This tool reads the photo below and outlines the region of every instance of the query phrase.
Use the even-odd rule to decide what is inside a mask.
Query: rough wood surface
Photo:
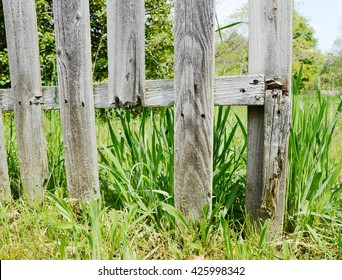
[[[46,145],[43,126],[42,115],[42,109],[39,101],[42,97],[41,88],[41,80],[39,59],[38,38],[36,13],[34,0],[8,0],[3,2],[6,31],[7,45],[9,56],[9,62],[12,90],[14,104],[15,118],[21,176],[24,192],[27,196],[34,200],[39,201],[42,197],[45,183],[48,177],[48,166]]]
[[[292,18],[293,2],[288,0],[267,0],[263,1],[253,0],[249,0],[249,20],[250,34],[249,43],[249,74],[264,73],[268,85],[273,89],[281,89],[283,95],[289,95],[291,87],[290,81],[291,81]],[[261,208],[263,197],[263,178],[271,178],[271,173],[266,174],[263,172],[271,172],[271,169],[265,169],[263,166],[265,152],[264,145],[269,141],[264,138],[264,115],[266,112],[269,119],[268,111],[265,112],[263,107],[248,107],[248,144],[247,175],[246,206],[249,215],[256,221],[267,219],[270,216]],[[273,210],[270,226],[271,232],[273,232],[281,230],[284,212],[283,204],[285,189],[285,184],[280,180],[277,185],[273,185],[278,196],[277,210]],[[280,118],[287,118],[286,114],[282,114]],[[282,155],[287,159],[287,151]],[[284,167],[284,173],[286,168],[286,163]],[[288,141],[284,137],[283,141]],[[266,120],[268,124],[270,120]],[[277,114],[273,117],[278,117]]]
[[[264,95],[265,85],[264,76],[260,75],[251,75],[249,76],[243,76],[221,77],[217,77],[215,80],[215,90],[214,99],[215,105],[264,105]]]
[[[214,101],[215,105],[264,105],[264,99],[265,83],[263,75],[251,75],[249,76],[216,77],[214,88]],[[168,80],[146,80],[146,92],[144,106],[147,107],[158,107],[167,106],[174,102],[174,82],[172,78]],[[118,108],[117,104],[110,104],[108,94],[108,83],[102,83],[100,84],[93,84],[93,91],[95,108]],[[52,109],[59,109],[59,104],[58,87],[42,87],[43,97],[40,102],[41,102],[45,110]],[[11,93],[11,89],[0,89],[0,106],[5,111],[13,110],[13,99]]]
[[[11,196],[10,184],[8,170],[7,157],[5,143],[4,130],[2,118],[2,111],[0,107],[0,201],[9,201]]]
[[[188,218],[193,217],[196,221],[200,216],[205,205],[211,205],[212,195],[213,160],[213,124],[214,92],[214,23],[214,0],[176,0],[175,6],[175,106],[174,154],[175,173],[174,188],[175,206]]]
[[[53,0],[56,38],[59,92],[60,96],[62,128],[64,144],[64,151],[67,179],[67,183],[70,197],[82,202],[99,196],[99,186],[97,153],[95,120],[92,76],[90,33],[90,28],[89,5],[87,0],[77,0],[71,1]]]
[[[108,36],[108,55],[109,87],[109,98],[110,104],[117,104],[120,106],[132,106],[139,105],[144,97],[145,63],[145,54],[144,41],[145,43],[144,28],[145,15],[144,8],[144,0],[107,0],[107,10],[108,18],[107,22],[108,28],[107,32]]]
[[[283,222],[283,214],[284,202],[283,198],[285,195],[286,175],[288,140],[290,126],[291,110],[291,97],[283,94],[282,90],[267,90],[265,98],[265,128],[263,174],[264,174],[263,181],[262,196],[261,211],[264,211],[263,215],[267,216],[273,220],[271,230],[282,228]]]

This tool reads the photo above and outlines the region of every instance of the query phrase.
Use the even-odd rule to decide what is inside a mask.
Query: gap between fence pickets
[[[265,80],[263,75],[250,75],[246,76],[241,76],[219,77],[215,77],[214,102],[216,106],[233,105],[247,105],[251,106],[256,105],[264,105]],[[173,79],[169,79],[165,80],[146,80],[146,94],[143,106],[148,107],[157,107],[168,106],[174,102],[174,83]],[[95,108],[116,108],[116,105],[111,103],[108,97],[108,83],[101,83],[99,84],[94,84],[94,94]],[[45,110],[54,109],[59,109],[59,104],[58,87],[54,86],[44,87],[42,89],[43,99],[39,102],[42,103]],[[13,98],[11,89],[0,89],[0,104],[3,111],[9,111],[13,110]],[[37,102],[32,103],[37,105]]]
[[[3,123],[2,118],[2,111],[0,107],[0,201],[9,201],[11,197],[10,183],[8,171],[7,155],[5,145],[5,140]]]

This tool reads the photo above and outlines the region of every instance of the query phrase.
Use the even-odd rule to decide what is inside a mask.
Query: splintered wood
[[[107,22],[108,46],[109,96],[109,103],[119,107],[129,107],[139,105],[144,101],[145,81],[145,50],[144,46],[145,42],[144,21],[145,17],[144,0],[107,0],[107,10],[108,18]]]
[[[263,187],[261,208],[265,211],[268,216],[273,219],[277,216],[283,216],[285,188],[280,187],[286,185],[286,171],[287,159],[288,139],[290,126],[291,110],[291,101],[289,95],[284,95],[282,90],[267,90],[265,98],[265,124],[264,122],[265,132],[264,146],[263,179]],[[282,226],[282,219],[278,219],[277,222],[276,228]]]
[[[250,30],[249,61],[249,74],[261,73],[265,75],[266,87],[265,105],[261,107],[248,106],[248,140],[247,173],[246,206],[249,215],[255,223],[271,218],[269,229],[272,237],[283,231],[285,189],[286,185],[285,178],[287,163],[287,146],[291,112],[291,69],[292,47],[292,19],[293,1],[283,0],[267,0],[263,1],[249,0],[249,26]]]

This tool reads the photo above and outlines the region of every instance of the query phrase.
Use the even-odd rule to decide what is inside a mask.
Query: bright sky
[[[337,37],[342,35],[342,0],[294,0],[295,6],[299,13],[309,19],[309,23],[315,30],[315,35],[318,40],[320,49],[325,52],[330,50],[334,41]],[[227,17],[237,9],[243,5],[243,4],[248,2],[248,0],[217,0],[216,9],[220,23],[227,23]]]

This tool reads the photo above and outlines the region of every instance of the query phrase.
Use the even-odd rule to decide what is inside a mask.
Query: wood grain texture
[[[134,106],[141,103],[141,99],[144,99],[145,63],[145,51],[144,44],[145,40],[144,25],[145,14],[144,9],[144,0],[107,0],[107,12],[108,16],[107,24],[108,28],[107,32],[108,36],[108,60],[109,82],[109,98],[110,104],[117,104],[117,106],[124,107]]]
[[[260,75],[251,75],[249,76],[242,76],[220,77],[216,77],[215,81],[214,90],[214,99],[215,105],[264,105],[264,95],[265,85],[264,76]]]
[[[291,82],[292,16],[293,5],[292,0],[267,0],[263,1],[253,0],[249,0],[249,25],[250,29],[249,48],[249,74],[264,73],[266,80],[274,79],[282,91],[282,95],[290,95],[291,86]],[[265,112],[263,107],[248,107],[248,144],[247,175],[246,206],[248,213],[255,221],[264,220],[270,217],[261,208],[263,192],[263,178],[270,178],[271,174],[262,173],[270,169],[265,170],[263,166],[265,152],[264,151],[265,140],[263,127],[265,123],[264,116]],[[271,221],[270,227],[271,231],[277,231],[276,227],[280,226],[284,209],[277,211],[274,217]],[[279,182],[277,192],[279,196],[278,205],[283,205],[280,201],[285,190],[285,185]]]
[[[286,178],[287,156],[289,131],[290,129],[291,107],[291,97],[283,94],[282,90],[267,90],[265,98],[265,137],[264,141],[263,180],[261,211],[264,211],[263,216],[267,216],[273,220],[270,228],[272,235],[276,235],[280,233],[278,230],[282,229],[284,218],[284,205]]]
[[[242,76],[220,77],[215,77],[214,94],[214,101],[215,105],[254,105],[264,105],[264,94],[266,84],[262,75],[252,75],[248,76]],[[174,79],[168,79],[166,80],[147,80],[144,107],[160,107],[167,106],[174,102]],[[118,108],[118,104],[110,104],[108,94],[108,83],[102,83],[100,84],[94,84],[93,87],[94,102],[95,108]],[[60,109],[59,100],[58,87],[42,87],[43,97],[40,102],[45,110],[54,109]],[[13,110],[13,101],[11,89],[0,89],[0,106],[5,111],[9,111]]]
[[[38,38],[35,4],[35,0],[8,0],[3,2],[3,5],[5,18],[6,34],[12,90],[14,106],[14,110],[20,166],[21,177],[24,193],[33,200],[40,201],[42,197],[45,183],[48,177],[48,166],[46,144],[44,136],[44,132],[42,116],[42,109],[39,101],[42,97],[41,88],[41,80],[39,59]]]
[[[87,0],[77,0],[71,1],[53,0],[56,39],[59,89],[60,96],[62,128],[64,145],[64,151],[67,179],[67,183],[70,197],[81,202],[87,201],[93,197],[99,197],[99,186],[97,153],[95,119],[92,77],[90,30],[89,5]]]
[[[11,197],[10,183],[9,178],[8,170],[7,157],[5,143],[4,130],[2,116],[2,111],[0,107],[0,201],[9,201]]]
[[[175,206],[188,218],[199,219],[206,204],[211,206],[212,194],[213,160],[213,119],[214,97],[214,71],[213,67],[214,57],[214,0],[175,0],[175,102],[174,106],[175,110],[174,153],[175,174],[174,187]]]

